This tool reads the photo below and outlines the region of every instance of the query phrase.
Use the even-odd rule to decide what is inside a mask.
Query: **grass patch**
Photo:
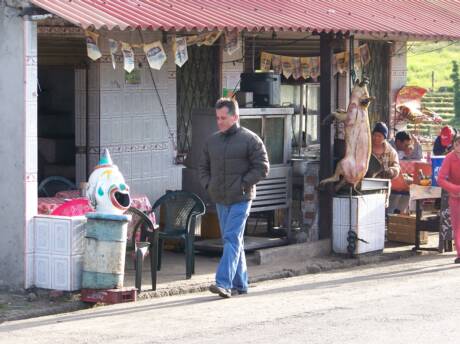
[[[408,85],[415,85],[427,88],[432,88],[432,70],[435,73],[434,84],[436,91],[440,87],[452,87],[453,83],[450,77],[452,70],[452,61],[456,61],[460,63],[460,42],[453,43],[449,42],[430,43],[422,42],[409,42],[407,55],[408,73]]]

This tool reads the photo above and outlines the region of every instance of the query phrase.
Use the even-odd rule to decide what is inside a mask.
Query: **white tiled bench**
[[[61,290],[66,291],[72,291],[80,289],[83,258],[85,243],[85,229],[86,217],[82,216],[78,217],[67,217],[43,215],[35,216],[27,234],[26,253],[26,286],[29,287],[33,285],[40,288]]]

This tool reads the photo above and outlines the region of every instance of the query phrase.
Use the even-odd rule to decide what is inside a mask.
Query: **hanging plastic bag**
[[[177,66],[182,67],[188,59],[187,42],[186,37],[176,37],[174,44],[174,46],[175,62]]]
[[[98,40],[99,34],[89,31],[85,31],[87,50],[87,54],[89,58],[95,61],[101,57],[102,55],[98,46]]]
[[[119,45],[118,41],[111,39],[109,39],[109,46],[112,63],[113,69],[116,69],[116,63],[115,54],[117,53],[119,46]]]
[[[135,59],[134,52],[132,48],[128,43],[123,42],[121,43],[122,47],[122,51],[124,59],[124,69],[129,73],[130,73],[134,70],[135,66]]]
[[[286,56],[281,56],[281,61],[283,74],[287,80],[292,75],[293,71],[293,61],[292,57]]]
[[[159,40],[150,44],[148,44],[144,45],[144,51],[146,55],[149,64],[152,69],[160,70],[167,58],[162,44]]]
[[[261,53],[260,64],[260,70],[266,72],[267,72],[270,70],[272,58],[273,55],[269,53],[263,52]]]

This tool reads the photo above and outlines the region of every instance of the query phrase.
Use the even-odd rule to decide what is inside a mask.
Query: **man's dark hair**
[[[228,114],[233,116],[234,115],[238,114],[239,110],[238,112],[239,109],[237,101],[231,98],[220,98],[216,103],[215,105],[215,109],[218,110],[224,107],[226,107],[228,110]]]
[[[399,141],[403,142],[407,140],[411,140],[411,138],[410,134],[406,131],[399,131],[395,136],[395,140],[399,140]]]

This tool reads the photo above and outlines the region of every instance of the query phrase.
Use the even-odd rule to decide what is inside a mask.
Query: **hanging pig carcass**
[[[332,177],[325,179],[320,182],[320,188],[328,183],[337,182],[341,182],[336,186],[336,190],[338,190],[347,183],[351,185],[355,191],[357,186],[365,176],[368,169],[371,152],[371,134],[368,113],[368,106],[373,97],[370,97],[367,88],[367,79],[362,82],[357,81],[353,88],[348,108],[346,112],[336,112],[332,114],[335,119],[345,124],[345,142],[346,146],[344,159],[340,160]]]

